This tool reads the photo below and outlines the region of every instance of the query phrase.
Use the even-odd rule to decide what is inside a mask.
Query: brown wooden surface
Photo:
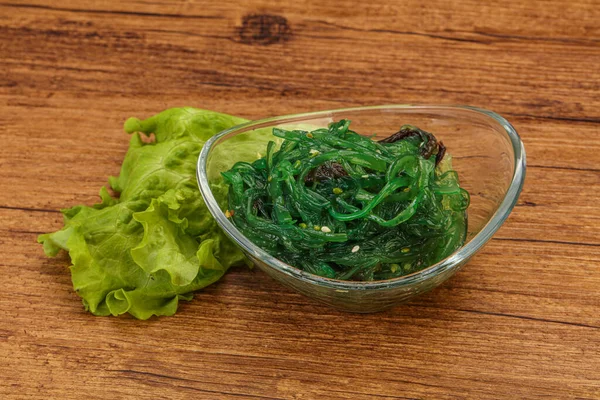
[[[509,0],[501,2],[465,1],[245,1],[85,1],[14,0],[0,3],[0,399],[162,398],[337,399],[575,398],[600,400],[600,42],[600,3],[596,0],[553,1]],[[494,110],[508,118],[522,135],[529,161],[525,190],[511,217],[485,249],[445,285],[407,305],[374,315],[350,315],[328,309],[283,287],[257,270],[237,269],[181,307],[176,316],[143,322],[128,318],[97,318],[85,313],[70,284],[67,256],[46,260],[35,236],[61,227],[59,208],[96,201],[99,187],[117,173],[129,139],[120,128],[128,116],[146,117],[170,106],[191,105],[252,118],[348,106],[386,103],[473,104]],[[273,24],[261,32],[260,22]]]

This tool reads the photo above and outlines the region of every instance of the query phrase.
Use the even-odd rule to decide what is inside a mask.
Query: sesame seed
[[[405,192],[409,192],[410,191],[410,187],[406,187],[406,188],[402,190]]]
[[[322,232],[326,233],[330,233],[331,231],[331,229],[329,227],[325,226],[324,225],[321,229]]]
[[[367,174],[363,175],[362,174],[362,178],[369,178],[369,175]]]
[[[406,247],[404,248],[402,248],[401,251],[402,253],[406,253],[410,252],[410,248]]]
[[[321,153],[317,150],[313,149],[312,148],[309,152],[313,157],[318,155],[319,154]]]
[[[357,245],[353,247],[351,251],[353,253],[355,253],[359,251],[360,247],[360,246]]]

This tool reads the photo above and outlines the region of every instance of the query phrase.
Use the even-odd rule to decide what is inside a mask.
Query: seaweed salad
[[[273,135],[284,140],[278,149],[274,141],[269,142],[264,156],[251,163],[239,162],[222,175],[229,186],[227,217],[251,241],[275,257],[304,271],[324,277],[345,280],[369,281],[390,279],[413,273],[444,259],[465,243],[469,193],[459,186],[459,179],[443,144],[430,133],[410,125],[403,125],[399,131],[380,141],[360,135],[349,129],[350,120],[340,120],[324,128],[311,131],[273,128]]]

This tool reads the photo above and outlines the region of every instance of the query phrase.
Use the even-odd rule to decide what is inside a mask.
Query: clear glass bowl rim
[[[201,194],[210,212],[224,232],[247,253],[285,274],[309,283],[341,291],[372,290],[390,289],[396,287],[414,285],[461,265],[481,249],[491,238],[507,218],[517,202],[525,180],[526,162],[525,150],[519,135],[513,126],[503,117],[491,111],[476,107],[460,105],[427,105],[394,104],[345,108],[280,116],[251,121],[229,128],[215,135],[206,142],[200,153],[197,164],[197,179]],[[323,118],[333,113],[381,110],[387,109],[413,109],[423,113],[441,111],[471,111],[491,118],[501,126],[509,137],[514,156],[514,172],[508,189],[499,207],[481,231],[465,245],[444,260],[412,274],[392,279],[366,282],[354,281],[345,281],[322,277],[308,273],[285,263],[272,256],[245,237],[224,215],[212,193],[207,176],[207,166],[208,156],[213,145],[221,138],[236,131],[261,125],[281,123],[292,120]]]

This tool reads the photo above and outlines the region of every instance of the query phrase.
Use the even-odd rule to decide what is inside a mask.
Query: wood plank
[[[600,398],[600,207],[596,203],[600,173],[600,8],[595,0],[460,1],[409,1],[269,2],[261,0],[233,2],[144,0],[88,2],[78,1],[14,0],[0,3],[0,275],[4,278],[0,298],[0,399],[92,398],[325,399]],[[251,118],[381,103],[423,103],[468,104],[491,109],[507,117],[523,137],[529,159],[525,189],[510,218],[483,250],[447,283],[409,303],[382,313],[355,316],[330,309],[277,284],[259,270],[233,269],[219,282],[200,292],[173,317],[138,321],[131,318],[96,318],[85,312],[71,285],[66,254],[47,260],[36,240],[37,235],[61,227],[60,208],[94,203],[108,176],[117,174],[129,140],[120,127],[128,116],[146,117],[171,106],[192,105]],[[265,35],[243,28],[251,16],[279,16],[286,27]]]
[[[249,46],[236,40],[238,20],[228,16],[227,23],[217,19],[208,19],[200,24],[190,24],[185,19],[173,21],[168,27],[128,15],[83,14],[88,18],[94,17],[94,23],[89,25],[81,21],[81,12],[28,8],[28,17],[10,20],[3,29],[14,38],[9,44],[5,61],[13,90],[28,93],[40,87],[53,88],[52,92],[75,92],[94,97],[110,93],[125,96],[164,96],[165,91],[208,92],[220,90],[229,97],[248,92],[263,91],[263,97],[289,94],[306,99],[320,98],[322,94],[348,104],[367,104],[403,102],[438,103],[461,103],[484,106],[500,112],[549,118],[599,121],[597,92],[600,73],[594,66],[600,63],[597,40],[581,43],[527,43],[499,41],[495,43],[450,42],[433,37],[396,34],[384,31],[362,32],[330,24],[319,37],[302,37],[302,29],[321,32],[321,24],[304,21],[300,33],[287,43],[270,46]],[[50,38],[61,59],[39,64],[48,48],[43,43]],[[443,72],[452,73],[453,79],[437,79]],[[28,70],[45,70],[30,78]],[[361,94],[359,99],[349,99],[347,93]],[[271,73],[272,68],[286,72],[275,76]],[[39,25],[57,27],[50,32]],[[577,89],[577,98],[573,102],[572,91]],[[336,40],[344,45],[331,47]],[[373,45],[380,50],[376,53],[371,51]]]

